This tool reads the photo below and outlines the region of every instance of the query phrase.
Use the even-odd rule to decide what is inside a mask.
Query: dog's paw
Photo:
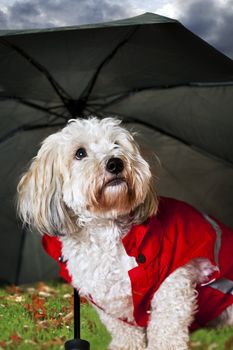
[[[179,334],[178,334],[172,338],[169,337],[167,338],[156,337],[152,340],[154,341],[149,341],[148,347],[144,350],[190,350],[190,346],[189,342],[185,340],[182,334],[183,333]]]
[[[140,341],[137,341],[137,339],[131,339],[130,341],[126,342],[123,344],[117,344],[116,342],[112,341],[109,346],[108,349],[109,350],[145,350],[146,348],[145,343]]]
[[[149,347],[145,350],[190,350],[190,347],[187,347],[187,345],[182,345],[169,343],[170,344],[163,346],[165,347],[158,346],[157,347],[155,343],[152,347]]]
[[[112,340],[110,344],[109,345],[108,350],[145,350],[146,348],[146,341],[145,332],[143,329],[126,325],[124,325],[124,327],[120,329],[118,333],[114,333],[114,336],[112,333]]]
[[[131,347],[126,345],[122,347],[109,347],[108,350],[145,350],[145,347]]]
[[[214,275],[218,269],[215,265],[214,267],[209,260],[204,258],[196,258],[198,259],[194,259],[189,265],[189,267],[191,271],[191,273],[196,284],[204,284],[208,283]]]
[[[133,347],[129,347],[126,345],[127,346],[119,347],[115,347],[117,346],[111,347],[113,346],[108,347],[108,350],[143,350],[146,348],[140,348],[136,347],[138,348]]]

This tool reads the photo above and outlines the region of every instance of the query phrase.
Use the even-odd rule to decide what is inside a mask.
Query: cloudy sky
[[[152,12],[177,19],[192,31],[204,39],[230,57],[233,58],[233,0],[129,0],[0,0],[0,29],[44,28],[48,27],[77,25],[89,23],[94,23],[124,18],[141,14],[145,12]]]

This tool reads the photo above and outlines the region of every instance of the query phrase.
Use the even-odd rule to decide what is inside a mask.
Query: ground
[[[44,350],[42,349],[57,350],[64,349],[64,342],[73,338],[72,289],[69,285],[59,282],[54,282],[46,283],[42,282],[32,286],[24,286],[19,288],[14,286],[4,287],[0,288],[0,350]],[[98,317],[92,308],[82,299],[81,312],[81,337],[90,342],[92,350],[106,350],[110,339],[109,335],[104,327],[99,321]],[[203,330],[196,332],[192,335],[192,350],[233,350],[233,334],[232,329],[227,328],[220,330]]]

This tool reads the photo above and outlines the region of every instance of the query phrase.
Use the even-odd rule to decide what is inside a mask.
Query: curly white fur
[[[140,154],[139,147],[130,133],[120,126],[120,120],[107,118],[100,121],[96,117],[85,120],[73,120],[61,131],[48,137],[43,143],[28,172],[24,174],[18,186],[19,201],[18,208],[22,220],[42,233],[47,232],[52,235],[59,234],[63,245],[62,252],[74,285],[86,297],[91,296],[102,309],[96,307],[101,319],[105,324],[112,336],[110,350],[188,350],[188,330],[196,310],[196,284],[205,281],[206,276],[212,268],[208,261],[197,260],[184,267],[178,269],[166,279],[154,296],[151,305],[150,321],[147,329],[128,324],[120,320],[126,318],[134,324],[131,288],[128,271],[137,265],[134,258],[129,257],[125,251],[121,240],[134,223],[141,223],[149,216],[156,213],[157,207],[156,195],[153,189],[150,167]],[[113,158],[121,159],[124,167],[117,173],[107,169],[108,161]],[[232,310],[228,309],[218,322],[232,324]],[[77,150],[81,150],[81,156],[77,156]]]

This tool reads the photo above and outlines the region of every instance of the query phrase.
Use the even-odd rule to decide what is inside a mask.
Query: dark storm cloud
[[[227,54],[233,59],[233,10],[231,13],[226,15],[225,18],[225,23],[222,24],[222,29],[220,34],[215,41],[216,42],[216,46],[218,46],[219,50],[226,53]]]
[[[180,19],[181,19],[182,23],[192,31],[207,41],[212,45],[233,59],[233,4],[232,0],[226,1],[224,5],[220,1],[216,0],[192,0],[186,3],[185,11]]]
[[[4,12],[0,10],[0,29],[3,29],[7,27],[7,21],[6,16]]]
[[[127,17],[135,15],[134,6],[137,2],[133,0],[126,0],[123,2],[116,0],[23,0],[18,0],[11,5],[7,5],[7,11],[0,6],[0,29],[44,28],[48,27],[78,25],[88,23],[95,23]],[[227,55],[233,58],[233,0],[225,0],[225,2],[218,0],[167,0],[167,4],[176,6],[182,14],[179,19],[186,27]],[[157,7],[149,0],[150,8],[156,13]],[[144,5],[140,3],[142,10]]]
[[[30,1],[26,2],[17,2],[12,5],[12,6],[8,7],[7,17],[8,23],[8,27],[13,28],[24,28],[33,27],[35,22],[37,28],[38,22],[40,18],[41,12],[38,5],[34,2],[28,2]]]
[[[125,6],[119,5],[117,1],[99,0],[98,1],[92,0],[67,0],[69,1],[59,0],[61,1],[48,0],[44,10],[55,16],[57,18],[59,18],[67,23],[73,22],[73,24],[77,23],[81,24],[93,22],[99,22],[105,20],[110,20],[113,18],[120,18],[123,16],[128,15],[127,7]],[[127,6],[127,0],[125,4]]]
[[[96,1],[92,0],[56,0],[29,0],[27,1],[18,1],[7,7],[7,13],[0,12],[0,29],[4,28],[11,29],[33,28],[61,26],[74,25],[78,25],[86,23],[92,23],[105,21],[130,16],[129,7],[125,1],[124,6],[117,4],[119,3],[109,0],[100,0]]]

